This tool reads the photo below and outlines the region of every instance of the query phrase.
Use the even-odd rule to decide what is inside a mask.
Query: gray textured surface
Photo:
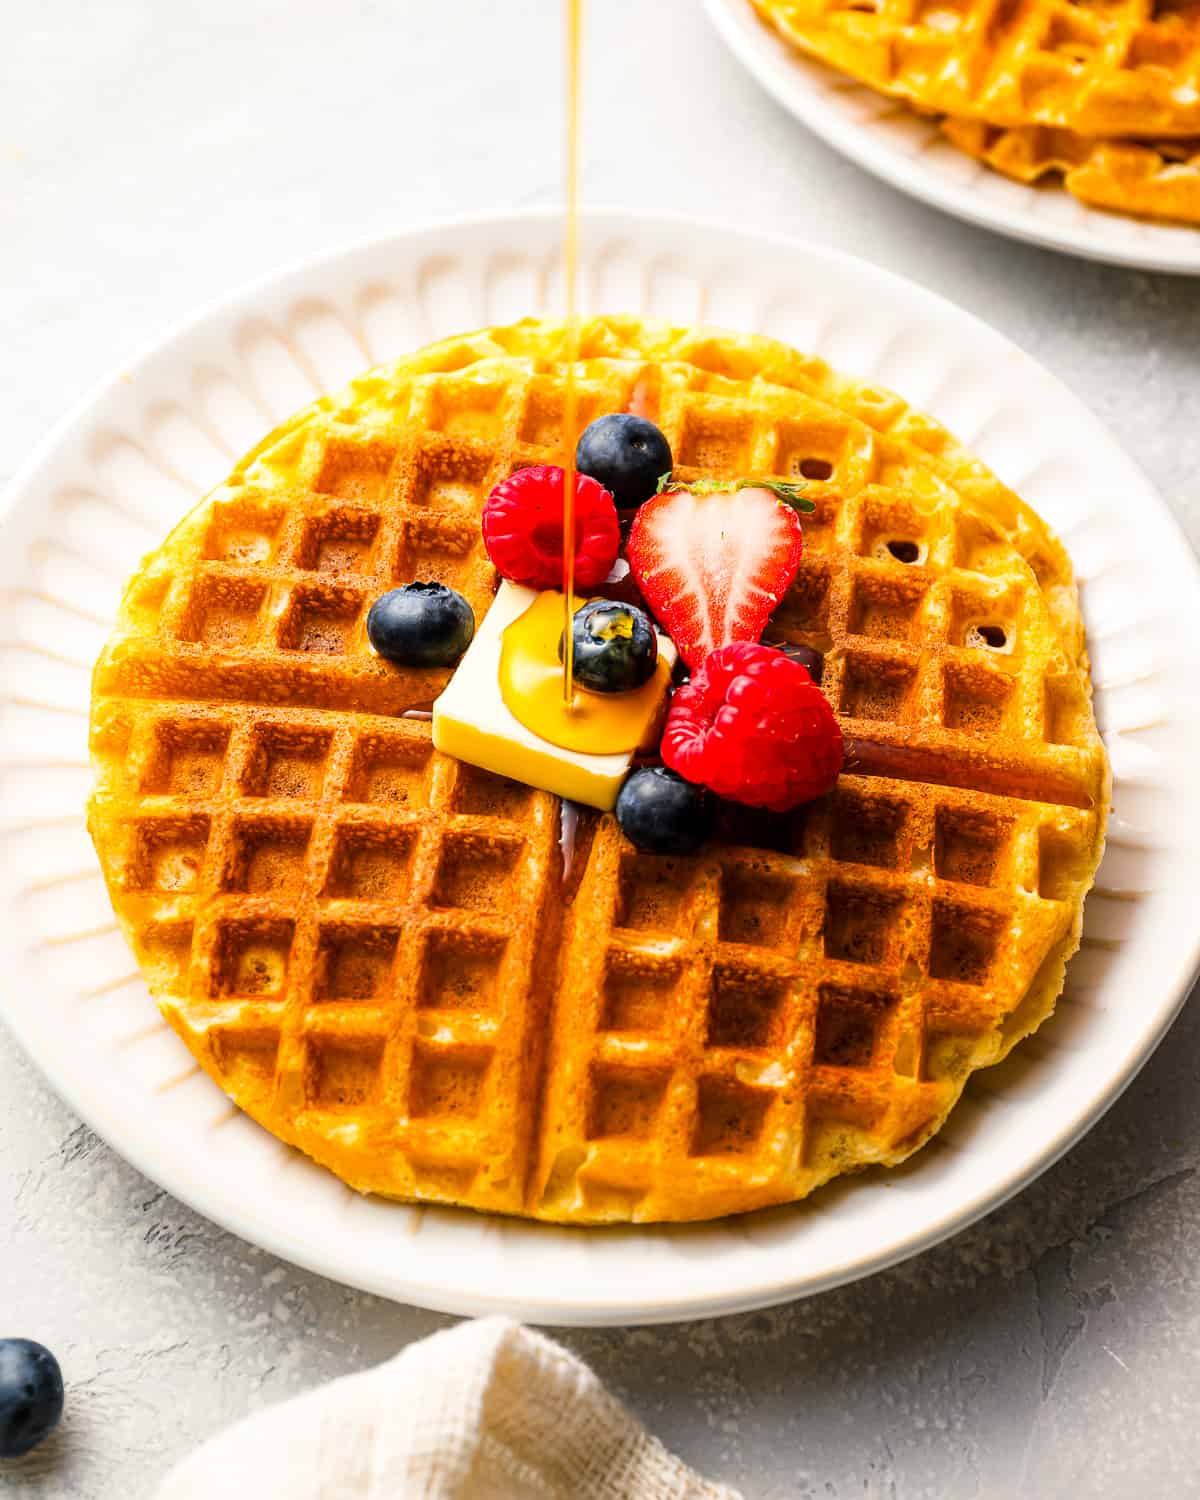
[[[12,472],[50,423],[134,346],[208,299],[281,263],[342,240],[442,214],[554,203],[557,190],[556,0],[211,1],[200,7],[132,0],[85,8],[74,0],[0,1],[4,54],[0,59],[0,477]],[[1200,1013],[1188,1011],[1142,1077],[1080,1147],[1009,1207],[932,1253],[867,1283],[771,1313],[673,1329],[566,1335],[672,1447],[753,1497],[1110,1496],[1193,1494],[1200,1451],[1192,1398],[1200,1367],[1200,1294],[1194,1271],[1200,1238]],[[140,1500],[175,1456],[238,1415],[336,1374],[371,1364],[447,1320],[362,1296],[275,1262],[205,1223],[138,1176],[80,1126],[0,1036],[0,1330],[42,1338],[63,1356],[70,1414],[60,1438],[26,1462],[0,1469],[0,1488],[20,1500]],[[1196,542],[1200,537],[1199,283],[1111,270],[1006,243],[913,204],[838,160],[763,98],[711,36],[693,0],[593,0],[585,184],[590,201],[703,214],[796,233],[875,258],[974,309],[1064,377],[1142,460]]]

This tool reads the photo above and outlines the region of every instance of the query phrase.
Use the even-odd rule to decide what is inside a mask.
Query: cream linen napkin
[[[669,1500],[740,1500],[735,1491],[706,1482],[666,1451],[601,1384],[588,1368],[556,1344],[505,1319],[491,1318],[454,1327],[413,1345],[379,1368],[341,1379],[247,1419],[209,1441],[170,1472],[156,1500],[416,1500]]]

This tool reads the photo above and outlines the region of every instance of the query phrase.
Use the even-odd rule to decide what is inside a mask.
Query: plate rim
[[[1200,970],[1200,924],[1186,953],[1182,950],[1153,1019],[1116,1071],[1062,1122],[1040,1148],[974,1194],[883,1253],[868,1250],[819,1275],[805,1276],[802,1265],[787,1276],[774,1275],[724,1292],[685,1292],[672,1301],[660,1296],[646,1304],[627,1291],[616,1298],[611,1291],[591,1304],[540,1294],[536,1302],[427,1282],[409,1272],[375,1276],[333,1264],[324,1253],[310,1253],[288,1229],[234,1213],[218,1182],[192,1176],[155,1145],[154,1137],[130,1130],[115,1104],[43,1041],[36,1008],[16,1008],[0,990],[0,1014],[27,1057],[69,1107],[142,1174],[227,1231],[305,1269],[386,1297],[450,1313],[505,1312],[560,1326],[627,1326],[674,1322],[760,1308],[827,1290],[899,1263],[969,1226],[1014,1196],[1068,1151],[1122,1094],[1161,1041],[1180,1010]],[[116,365],[54,425],[6,485],[0,503],[0,527],[9,525],[21,498],[40,469],[79,428],[115,385],[217,317],[234,315],[238,307],[347,258],[426,236],[491,228],[513,232],[559,219],[557,210],[538,209],[508,214],[481,213],[440,219],[356,239],[289,263],[231,290],[169,326]],[[595,232],[691,234],[711,230],[838,265],[844,270],[900,287],[907,296],[951,312],[1025,360],[1030,358],[1013,342],[973,314],[918,283],[856,256],[787,236],[676,215],[631,213],[620,209],[588,209],[584,225]],[[1049,370],[1032,360],[1038,371],[1120,457],[1156,502],[1157,518],[1171,529],[1194,588],[1200,593],[1200,567],[1171,511],[1137,464],[1084,403]],[[13,913],[7,908],[0,915],[7,942],[12,940]]]
[[[972,225],[1041,248],[1103,264],[1166,274],[1200,276],[1200,227],[1192,231],[1195,243],[1174,253],[1139,250],[1136,245],[1105,245],[1087,231],[1047,224],[995,204],[979,206],[969,184],[944,183],[933,174],[912,170],[902,155],[885,148],[857,124],[833,119],[817,92],[805,84],[803,70],[786,53],[786,43],[771,34],[750,7],[749,0],[703,0],[709,19],[724,45],[769,96],[824,143],[891,188]],[[1136,220],[1132,221],[1186,234],[1190,227]],[[1130,220],[1085,206],[1092,215],[1126,224]]]

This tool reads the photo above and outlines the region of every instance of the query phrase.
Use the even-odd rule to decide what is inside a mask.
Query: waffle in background
[[[977,121],[946,118],[941,125],[946,136],[969,155],[1028,185],[1058,174],[1068,192],[1089,206],[1159,220],[1200,226],[1200,139],[1159,141],[1097,140],[1039,126],[1005,129]]]
[[[365,609],[382,590],[415,577],[442,578],[484,611],[493,585],[477,519],[490,486],[517,466],[556,459],[562,412],[561,326],[530,323],[448,342],[364,377],[271,434],[138,570],[94,679],[92,742],[98,777],[89,820],[116,911],[163,1011],[209,1073],[258,1121],[362,1190],[573,1222],[702,1218],[800,1197],[834,1174],[907,1156],[940,1125],[972,1069],[997,1060],[1053,1008],[1102,846],[1108,774],[1093,720],[1069,565],[1050,533],[933,424],[778,344],[608,320],[585,329],[579,422],[634,405],[665,427],[683,475],[801,474],[810,482],[805,561],[770,630],[825,653],[825,685],[849,739],[848,771],[829,798],[784,820],[730,811],[720,840],[690,860],[665,860],[632,850],[610,817],[584,816],[570,881],[562,878],[557,800],[438,755],[418,711],[440,691],[445,672],[398,671],[374,658],[364,640]],[[1047,573],[1040,583],[1005,521]]]
[[[923,110],[1008,126],[1045,125],[1089,136],[1185,137],[1200,134],[1200,3],[1196,0],[1113,0],[893,0],[751,0],[764,18],[802,49],[884,93],[904,99]]]
[[[927,114],[942,115],[946,136],[977,159],[1027,184],[1058,175],[1069,192],[1093,207],[1160,220],[1200,225],[1200,0],[898,0],[751,0],[761,17],[799,50]]]

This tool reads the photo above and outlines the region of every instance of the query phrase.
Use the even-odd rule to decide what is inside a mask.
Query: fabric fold
[[[277,1500],[568,1500],[740,1500],[735,1490],[705,1481],[665,1449],[602,1384],[588,1367],[552,1341],[503,1318],[490,1318],[457,1326],[414,1344],[374,1370],[343,1378],[249,1418],[211,1439],[174,1469],[162,1483],[156,1500],[212,1500],[213,1495]]]

